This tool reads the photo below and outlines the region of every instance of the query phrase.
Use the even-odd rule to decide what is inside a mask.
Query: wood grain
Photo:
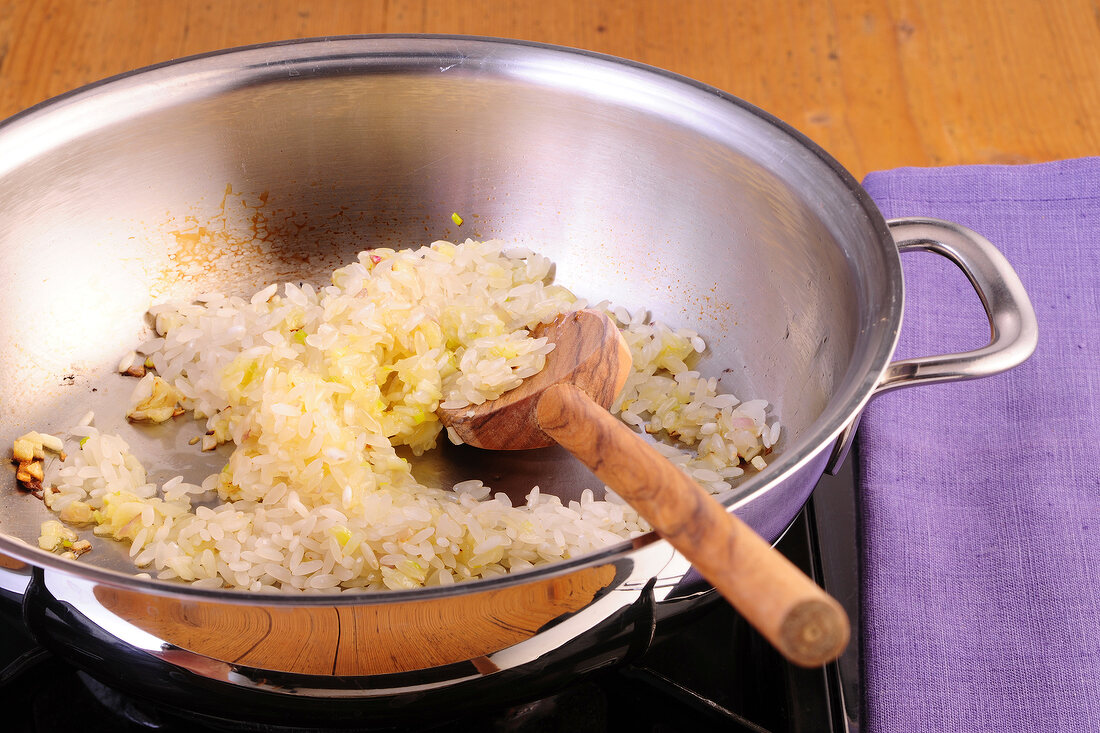
[[[457,33],[518,38],[585,48],[659,66],[703,81],[754,103],[808,134],[858,177],[872,170],[899,166],[1030,162],[1095,154],[1100,151],[1100,14],[1096,0],[924,0],[778,0],[764,3],[747,0],[612,0],[604,2],[519,0],[373,0],[1,0],[0,5],[0,119],[47,98],[110,75],[183,56],[252,43],[323,35],[377,33]]]
[[[674,547],[788,660],[806,667],[818,667],[838,657],[849,640],[849,621],[841,606],[774,548],[629,428],[571,384],[559,384],[546,389],[538,403],[537,416],[541,427],[635,508]]]
[[[627,501],[708,580],[788,659],[803,666],[818,667],[836,658],[848,643],[849,625],[843,608],[809,578],[698,485],[607,410],[630,374],[631,354],[620,332],[608,316],[591,309],[564,314],[535,332],[557,346],[547,357],[545,368],[499,398],[476,406],[438,411],[441,420],[471,445],[491,449],[525,449],[560,443]]]
[[[27,564],[21,561],[6,555],[0,553],[0,568],[18,571],[28,568]]]
[[[271,671],[316,675],[358,676],[407,672],[467,661],[480,669],[491,665],[486,656],[532,637],[549,622],[587,606],[615,577],[614,566],[604,565],[533,583],[442,599],[355,606],[260,606],[187,600],[97,585],[94,595],[105,608],[169,644],[216,661]]]

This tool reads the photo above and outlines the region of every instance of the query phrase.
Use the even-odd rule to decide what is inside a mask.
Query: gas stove
[[[841,475],[823,478],[810,501],[776,546],[802,569],[820,581],[846,608],[853,623],[853,642],[839,661],[820,669],[801,669],[786,662],[727,605],[718,599],[671,628],[660,628],[648,650],[624,664],[586,676],[547,696],[502,708],[489,705],[482,712],[457,718],[442,711],[425,711],[424,721],[402,727],[336,728],[345,731],[562,731],[581,733],[630,729],[644,733],[693,733],[705,731],[858,731],[860,717],[858,571],[856,504],[852,465],[859,457],[853,453]],[[72,668],[36,646],[26,630],[17,601],[4,598],[0,604],[0,704],[8,733],[202,733],[206,731],[240,731],[282,733],[322,729],[263,725],[205,717],[192,712],[165,708],[107,687],[88,674]]]

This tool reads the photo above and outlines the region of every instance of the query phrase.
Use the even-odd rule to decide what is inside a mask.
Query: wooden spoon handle
[[[755,532],[665,458],[645,440],[571,384],[559,384],[547,389],[539,401],[536,414],[540,427],[585,464],[643,516],[664,537],[691,562],[708,581],[788,660],[805,667],[819,666],[836,658],[847,644],[850,628],[842,606]]]

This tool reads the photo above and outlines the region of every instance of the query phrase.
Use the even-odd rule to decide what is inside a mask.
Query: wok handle
[[[548,388],[540,398],[536,410],[539,426],[592,470],[603,481],[625,499],[723,595],[786,659],[806,667],[818,667],[838,657],[849,639],[849,622],[839,603],[749,527],[633,431],[572,384],[558,384]]]
[[[985,347],[966,352],[901,360],[891,363],[874,391],[875,396],[896,388],[936,382],[987,377],[1010,369],[1024,362],[1035,350],[1038,340],[1038,327],[1034,310],[1021,281],[1005,257],[985,237],[961,225],[936,219],[906,218],[888,222],[900,252],[923,250],[940,254],[958,266],[973,285],[985,309],[991,330],[991,340]]]
[[[974,287],[984,307],[991,330],[991,338],[987,346],[967,352],[905,359],[893,362],[886,368],[870,398],[898,388],[941,382],[980,378],[994,375],[1018,366],[1031,356],[1038,344],[1038,324],[1033,307],[1021,281],[1003,254],[985,237],[962,225],[931,218],[899,218],[887,222],[900,252],[923,250],[944,256],[960,268]],[[859,420],[858,415],[839,436],[826,469],[834,474],[846,457]]]

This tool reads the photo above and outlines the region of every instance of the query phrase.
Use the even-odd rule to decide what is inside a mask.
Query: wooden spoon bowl
[[[546,447],[559,442],[540,428],[535,409],[547,389],[559,384],[572,384],[606,410],[624,386],[631,367],[630,352],[617,327],[604,315],[595,311],[583,310],[564,314],[548,324],[541,324],[531,335],[546,338],[555,345],[542,370],[499,398],[475,406],[453,409],[439,409],[437,413],[444,425],[450,427],[466,444],[490,450],[518,450]]]

